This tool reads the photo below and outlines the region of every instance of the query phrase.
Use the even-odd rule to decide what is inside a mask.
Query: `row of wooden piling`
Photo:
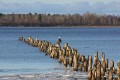
[[[113,59],[112,61],[111,59],[109,64],[109,60],[105,58],[105,55],[102,51],[101,60],[99,59],[98,55],[98,51],[96,51],[94,55],[94,60],[93,57],[90,55],[87,56],[79,54],[77,49],[73,48],[71,48],[67,42],[63,47],[63,49],[60,45],[60,41],[59,40],[55,43],[57,44],[52,44],[51,42],[43,40],[37,40],[39,39],[34,40],[31,36],[27,39],[23,38],[24,37],[19,37],[19,40],[24,42],[34,47],[38,47],[40,51],[44,52],[45,54],[50,56],[52,58],[58,59],[58,62],[63,64],[65,68],[70,67],[72,67],[74,71],[81,71],[88,72],[88,80],[108,80],[106,79],[111,80],[120,80],[120,62],[119,60],[117,64],[117,68],[115,68]],[[114,75],[116,76],[113,76]]]

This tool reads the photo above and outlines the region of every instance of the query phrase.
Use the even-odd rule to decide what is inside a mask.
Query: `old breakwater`
[[[110,62],[109,60],[105,58],[105,54],[102,52],[101,60],[98,56],[98,51],[95,52],[94,58],[90,55],[86,56],[78,53],[77,49],[73,48],[71,48],[67,42],[62,49],[62,46],[61,48],[60,41],[61,43],[60,37],[57,41],[56,44],[51,44],[53,43],[44,40],[40,40],[36,39],[35,41],[32,37],[27,38],[29,39],[22,38],[24,37],[19,37],[19,40],[24,42],[34,47],[38,47],[40,50],[41,51],[45,53],[45,54],[51,56],[49,57],[54,58],[58,60],[58,62],[63,64],[65,68],[71,67],[75,71],[81,71],[88,72],[88,80],[107,80],[105,79],[112,80],[120,80],[120,60],[117,64],[117,67],[114,66],[114,62],[111,58]]]

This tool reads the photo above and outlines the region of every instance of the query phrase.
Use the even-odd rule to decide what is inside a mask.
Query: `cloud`
[[[91,6],[92,12],[102,13],[101,14],[103,13],[104,14],[112,14],[119,15],[120,13],[120,8],[119,10],[120,4],[119,6],[120,2],[111,2],[106,4],[102,3],[96,3]]]
[[[60,13],[66,14],[75,13],[79,13],[81,14],[87,12],[87,11],[92,13],[105,14],[113,14],[117,15],[120,14],[120,8],[119,10],[120,6],[120,2],[111,2],[109,3],[97,2],[93,4],[88,3],[90,2],[85,1],[82,1],[78,2],[70,4],[50,4],[38,2],[28,4],[26,3],[4,3],[0,2],[0,9],[1,13],[14,13],[12,12],[17,13],[30,13],[28,12],[35,13],[57,13],[62,14]]]

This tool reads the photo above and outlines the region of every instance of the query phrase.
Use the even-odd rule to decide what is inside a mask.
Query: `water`
[[[99,56],[100,56],[102,51],[105,52],[106,58],[115,60],[115,65],[119,59],[120,61],[120,54],[119,56],[120,50],[120,28],[47,28],[49,27],[43,28],[22,28],[13,27],[15,28],[10,27],[5,28],[1,27],[0,30],[0,75],[17,74],[26,74],[39,73],[58,72],[64,71],[64,69],[63,65],[59,64],[56,59],[52,59],[48,57],[50,56],[45,56],[44,53],[40,52],[38,48],[35,48],[27,45],[17,40],[21,36],[27,38],[31,35],[34,39],[37,38],[42,40],[46,40],[51,42],[54,44],[59,36],[61,37],[62,41],[62,47],[65,43],[69,43],[70,46],[74,48],[78,49],[78,50],[80,54],[89,55],[94,55],[95,51],[99,51]]]

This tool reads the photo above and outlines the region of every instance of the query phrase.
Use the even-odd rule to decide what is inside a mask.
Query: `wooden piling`
[[[79,54],[77,49],[73,48],[71,48],[68,44],[68,43],[65,44],[63,48],[61,48],[60,43],[61,42],[55,44],[55,45],[50,42],[43,40],[37,40],[39,39],[34,40],[31,36],[26,40],[25,38],[21,37],[20,36],[18,40],[28,44],[29,45],[33,46],[34,47],[38,47],[40,51],[44,52],[45,54],[51,56],[49,57],[57,59],[59,63],[63,63],[64,67],[67,68],[68,66],[72,67],[74,71],[79,71],[77,70],[81,71],[88,72],[88,80],[106,80],[105,73],[109,74],[108,75],[108,80],[113,80],[113,74],[117,74],[117,78],[114,78],[114,80],[120,80],[120,60],[117,64],[117,68],[115,68],[114,63],[114,61],[112,60],[110,60],[110,66],[109,66],[108,67],[109,61],[108,59],[105,59],[105,54],[106,53],[102,52],[101,60],[100,62],[98,55],[98,51],[96,51],[94,55],[94,59],[93,61],[92,56],[89,56],[89,54],[86,58],[85,55],[83,55]],[[110,67],[110,69],[108,68]]]
[[[110,62],[110,70],[113,71],[114,63],[114,61],[112,59]]]
[[[118,61],[117,66],[117,72],[118,80],[120,80],[120,61]]]

